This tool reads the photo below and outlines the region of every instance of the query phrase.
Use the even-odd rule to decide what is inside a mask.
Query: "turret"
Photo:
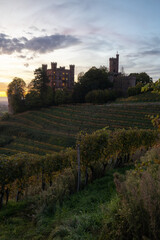
[[[57,63],[56,62],[52,62],[51,64],[51,68],[52,70],[56,70],[57,67]]]
[[[42,70],[47,71],[47,64],[42,64]]]

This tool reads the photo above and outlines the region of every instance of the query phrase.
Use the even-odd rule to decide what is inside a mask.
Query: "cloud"
[[[28,65],[30,64],[26,63],[24,65],[26,68],[30,66]]]
[[[28,40],[28,39],[24,37],[18,38],[11,38],[8,36],[4,34],[0,33],[0,54],[12,54],[15,52],[21,53],[23,49],[24,50],[28,50],[31,51],[35,53],[41,53],[39,54],[48,53],[54,51],[54,50],[64,48],[80,43],[80,40],[77,38],[73,36],[69,35],[63,35],[57,34],[48,36],[34,37],[33,38]],[[20,55],[21,57],[24,55]]]
[[[4,38],[9,36],[8,35],[1,33],[0,34],[0,38]]]
[[[30,29],[34,31],[39,31],[39,29],[37,27],[33,26],[31,26]]]
[[[141,55],[160,55],[160,49],[151,49],[153,50],[149,50],[141,52]]]
[[[34,58],[35,56],[35,54],[33,58],[33,56],[32,57],[28,57],[27,60],[33,60]]]
[[[80,42],[78,39],[70,35],[63,35],[55,34],[55,35],[40,37],[35,37],[30,40],[26,42],[25,47],[25,48],[34,52],[41,53],[46,53],[51,52],[56,49],[65,48],[76,44]]]
[[[0,82],[0,91],[6,91],[7,89],[7,84]]]
[[[19,55],[18,57],[24,59],[27,57],[23,55]]]
[[[24,39],[22,40],[23,39],[11,38],[13,39],[9,38],[8,37],[8,36],[4,34],[0,34],[0,54],[11,54],[15,52],[21,52],[22,48],[23,50],[24,44]]]

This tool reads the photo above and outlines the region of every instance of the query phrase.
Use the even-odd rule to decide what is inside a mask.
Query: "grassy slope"
[[[110,201],[116,201],[116,193],[114,184],[113,179],[113,174],[116,170],[112,170],[108,172],[108,175],[103,178],[97,180],[91,184],[85,189],[69,197],[71,198],[65,200],[62,207],[57,207],[56,213],[53,216],[52,214],[39,216],[38,220],[35,225],[35,223],[31,221],[31,211],[29,207],[26,202],[22,202],[17,204],[13,203],[8,206],[0,211],[0,240],[26,240],[30,239],[35,240],[49,240],[53,239],[74,240],[82,239],[91,240],[98,239],[100,229],[101,230],[103,218],[104,218],[106,213],[106,209],[109,207]],[[117,169],[118,172],[124,173],[126,169]]]
[[[91,132],[104,127],[109,126],[110,129],[136,127],[145,129],[153,127],[146,115],[151,114],[157,114],[160,110],[160,104],[128,104],[130,105],[122,104],[111,104],[109,105],[74,105],[54,107],[42,109],[38,111],[30,111],[12,116],[8,121],[0,121],[0,154],[13,154],[21,151],[40,154],[52,153],[60,150],[66,147],[75,145],[76,136],[79,131]],[[8,135],[10,139],[5,140]]]
[[[132,103],[139,102],[160,102],[160,94],[158,93],[146,92],[135,96],[133,96],[126,98],[121,98],[116,100],[117,103],[123,103],[134,102]]]

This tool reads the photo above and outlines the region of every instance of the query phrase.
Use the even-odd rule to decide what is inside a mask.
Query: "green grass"
[[[74,240],[84,239],[82,240],[91,240],[98,239],[99,234],[102,228],[102,223],[106,213],[106,209],[110,206],[110,202],[116,202],[116,193],[115,186],[113,180],[113,173],[116,171],[123,173],[125,172],[127,168],[121,169],[108,171],[108,174],[104,177],[95,181],[83,190],[70,196],[70,198],[65,200],[62,206],[58,206],[54,215],[50,213],[39,215],[35,222],[32,219],[32,214],[34,214],[34,210],[31,202],[25,202],[15,203],[11,202],[8,206],[3,208],[0,212],[0,240],[26,240],[30,239],[35,240],[49,240],[53,239]]]
[[[3,135],[2,143],[0,150],[0,154],[4,153],[9,155],[23,151],[22,152],[38,153],[44,155],[47,153],[57,152],[67,147],[74,146],[78,132],[83,131],[90,133],[96,130],[103,128],[107,126],[111,129],[120,128],[126,128],[135,127],[145,129],[152,129],[153,127],[150,120],[146,115],[157,115],[160,111],[160,104],[143,104],[122,104],[118,105],[114,104],[106,105],[71,105],[46,108],[36,111],[30,111],[12,116],[8,120],[0,121],[0,135]],[[8,137],[13,141],[7,141]]]

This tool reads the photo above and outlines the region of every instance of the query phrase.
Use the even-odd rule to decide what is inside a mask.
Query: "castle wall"
[[[118,75],[120,76],[114,77],[113,83],[113,87],[115,90],[120,91],[125,95],[127,94],[127,91],[129,87],[135,87],[136,83],[136,78],[133,76],[124,76]]]
[[[47,69],[47,65],[44,65],[43,63],[42,67],[46,72],[49,79],[50,80],[49,85],[50,86],[55,89],[62,89],[66,88],[70,90],[73,89],[74,85],[74,74],[75,66],[71,64],[69,69],[65,69],[65,67],[63,67],[57,68],[57,63],[51,63],[51,69]]]

